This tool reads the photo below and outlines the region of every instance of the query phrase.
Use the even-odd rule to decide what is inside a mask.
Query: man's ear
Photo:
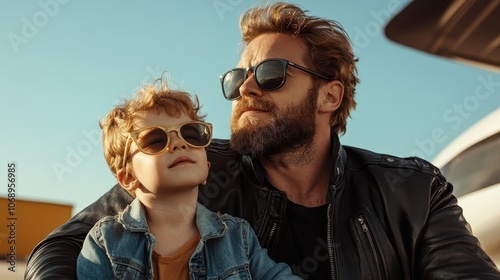
[[[318,111],[322,113],[330,113],[338,109],[342,102],[344,91],[344,87],[342,83],[338,80],[334,80],[327,83],[320,88],[320,92],[318,96],[319,100],[318,101]]]
[[[130,192],[134,192],[140,185],[140,182],[135,178],[133,174],[128,173],[125,168],[123,168],[117,171],[117,178],[120,185],[125,189]]]

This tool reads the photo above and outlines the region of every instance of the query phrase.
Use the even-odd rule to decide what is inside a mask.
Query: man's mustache
[[[275,104],[269,101],[265,100],[261,100],[249,98],[244,98],[246,99],[241,98],[236,104],[234,108],[234,115],[238,117],[242,115],[243,113],[244,112],[249,110],[250,109],[254,110],[258,110],[270,112],[274,112],[276,108]]]

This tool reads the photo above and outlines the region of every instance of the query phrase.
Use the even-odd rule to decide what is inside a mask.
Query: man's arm
[[[470,228],[462,214],[462,210],[457,204],[457,200],[452,193],[453,188],[451,184],[447,183],[442,176],[439,176],[440,180],[436,180],[437,187],[432,190],[430,210],[426,228],[424,230],[421,243],[420,255],[418,264],[420,268],[418,278],[423,279],[500,279],[500,273],[486,253],[481,249],[479,241],[470,233]]]
[[[25,276],[25,279],[76,279],[76,261],[82,247],[83,242],[88,232],[99,219],[106,216],[116,215],[120,211],[124,209],[133,199],[122,187],[116,185],[96,201],[77,214],[64,224],[59,227],[51,233],[34,248],[28,260]]]
[[[78,221],[70,221],[61,226],[38,244],[34,249],[29,257],[26,269],[25,279],[76,279],[76,261],[86,235],[92,226]]]

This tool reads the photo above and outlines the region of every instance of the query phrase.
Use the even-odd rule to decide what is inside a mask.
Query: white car
[[[464,216],[471,226],[473,233],[480,241],[484,249],[499,267],[500,265],[500,140],[500,109],[496,109],[464,132],[439,153],[432,162],[441,170],[446,179],[454,185],[454,193],[458,198],[458,203],[463,209]]]
[[[441,1],[412,1],[389,21],[384,30],[387,38],[397,43],[428,53],[469,64],[495,72],[500,72],[500,1],[439,0]],[[500,109],[496,109],[458,137],[443,150],[432,162],[442,170],[446,179],[454,185],[454,193],[458,198],[459,205],[463,208],[464,216],[471,226],[474,235],[478,237],[484,249],[500,268]]]

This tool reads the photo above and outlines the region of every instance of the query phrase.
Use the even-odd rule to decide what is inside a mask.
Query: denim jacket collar
[[[135,198],[130,205],[127,205],[123,212],[119,213],[118,221],[129,231],[134,232],[145,232],[149,230],[149,228],[147,224],[146,213],[139,199]]]
[[[198,202],[196,213],[196,222],[202,241],[206,240],[219,237],[224,236],[227,230],[227,226],[225,222],[224,222],[220,213],[216,213],[209,210],[204,206]]]
[[[205,240],[223,236],[227,230],[227,226],[221,217],[221,214],[209,211],[206,207],[198,203],[196,211],[196,224],[200,233],[201,240]],[[119,222],[123,224],[126,229],[132,232],[147,232],[149,229],[147,222],[145,209],[137,197],[131,204],[127,206],[125,210],[119,214]]]

